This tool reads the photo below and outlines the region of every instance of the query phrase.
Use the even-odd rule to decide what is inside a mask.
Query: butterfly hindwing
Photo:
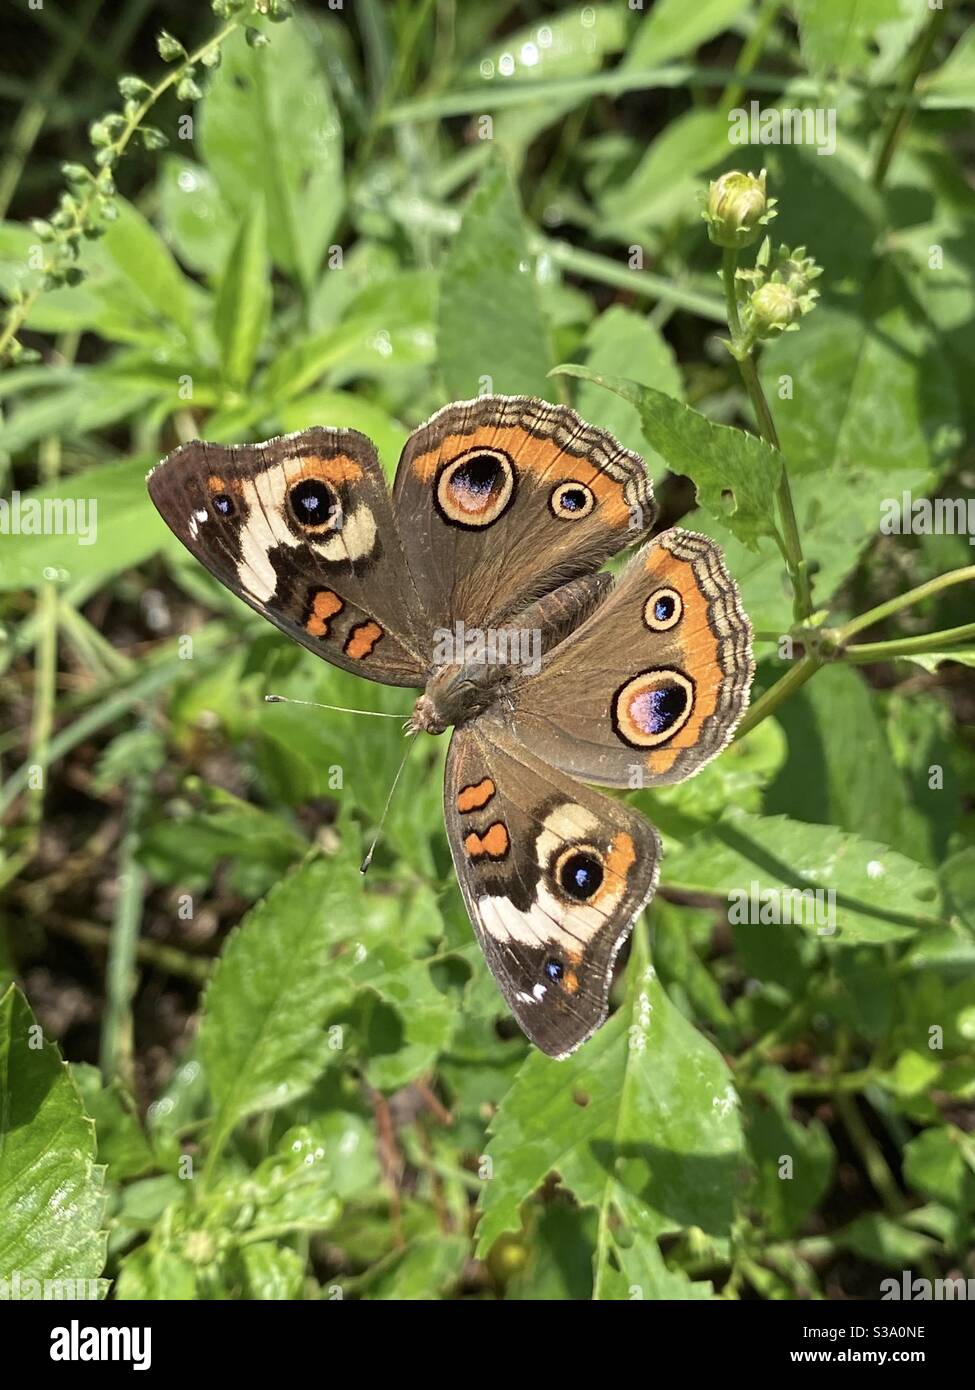
[[[150,473],[148,485],[153,502],[178,538],[223,584],[293,638],[337,666],[391,685],[422,685],[428,665],[420,603],[409,578],[393,518],[390,495],[373,444],[356,431],[316,428],[256,445],[224,446],[194,441],[178,448]]]
[[[697,771],[727,744],[747,705],[752,673],[751,628],[718,546],[707,537],[676,528],[660,534],[631,559],[612,591],[590,616],[549,653],[538,676],[515,677],[506,718],[521,740],[546,762],[584,780],[603,785],[632,788],[680,781]]]
[[[642,461],[602,430],[586,424],[570,408],[526,397],[487,396],[445,407],[411,435],[400,459],[394,487],[394,505],[408,564],[432,622],[448,627],[458,620],[482,627],[509,616],[572,579],[597,571],[608,556],[642,538],[653,520],[652,490]]]
[[[446,766],[444,801],[448,837],[460,886],[486,960],[523,1031],[536,1046],[553,1057],[566,1057],[591,1035],[606,1018],[614,959],[656,884],[659,844],[654,829],[629,807],[552,770],[503,732],[492,737],[476,723],[453,734]]]

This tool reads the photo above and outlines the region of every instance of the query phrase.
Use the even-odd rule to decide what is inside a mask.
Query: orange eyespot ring
[[[438,510],[446,523],[466,529],[480,529],[497,522],[510,505],[515,495],[515,473],[511,458],[503,450],[478,447],[469,449],[443,466],[438,475],[435,497]]]
[[[578,520],[590,514],[596,505],[596,496],[586,484],[576,481],[570,480],[561,483],[553,489],[549,499],[549,506],[554,516],[561,520]]]
[[[663,632],[674,628],[679,622],[683,614],[683,600],[678,591],[670,587],[663,587],[652,592],[646,602],[643,614],[644,623],[652,631]]]
[[[695,693],[693,680],[677,669],[656,668],[643,672],[625,683],[615,694],[611,709],[614,729],[621,741],[635,748],[654,748],[666,743],[685,725],[693,712]]]

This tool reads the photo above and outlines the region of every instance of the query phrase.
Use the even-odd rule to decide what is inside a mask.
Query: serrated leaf
[[[270,266],[267,243],[268,227],[266,208],[262,197],[258,197],[242,222],[236,239],[229,252],[217,294],[214,310],[214,326],[221,353],[221,365],[224,379],[236,387],[244,387],[250,379],[270,316],[271,302]]]
[[[613,305],[592,322],[584,340],[588,368],[599,375],[612,376],[623,371],[635,371],[634,379],[640,384],[653,387],[677,399],[683,394],[681,376],[672,348],[650,319],[620,305]],[[589,381],[581,380],[573,404],[583,419],[610,432],[627,448],[643,456],[650,471],[662,471],[663,461],[646,445],[637,406]]]
[[[624,378],[606,377],[578,365],[563,364],[553,372],[592,381],[627,400],[638,409],[645,439],[675,473],[689,477],[696,485],[700,506],[726,525],[749,549],[756,549],[760,537],[776,535],[774,507],[775,490],[782,471],[782,457],[758,438],[733,427],[714,423],[698,412],[658,390]]]
[[[632,1225],[634,1239],[648,1240],[686,1225],[696,1225],[713,1234],[726,1234],[732,1218],[734,1192],[742,1151],[741,1128],[729,1071],[718,1053],[669,1002],[647,960],[639,933],[629,962],[625,1003],[596,1036],[565,1062],[555,1062],[534,1051],[527,1057],[493,1120],[486,1152],[493,1166],[481,1192],[478,1252],[483,1257],[502,1233],[521,1229],[520,1207],[554,1171],[581,1204],[597,1207],[600,1220],[594,1271],[594,1297],[614,1285],[611,1272],[621,1225]]]
[[[67,1280],[86,1291],[74,1296],[86,1297],[105,1266],[106,1235],[102,1228],[104,1170],[95,1164],[95,1126],[85,1114],[79,1092],[54,1043],[44,1041],[26,1000],[15,986],[10,986],[0,1001],[0,1297],[66,1297]],[[58,1281],[60,1294],[27,1291],[26,1281]]]
[[[517,197],[507,170],[498,162],[487,169],[465,210],[461,226],[449,246],[442,266],[438,335],[438,360],[449,399],[468,399],[481,392],[484,378],[492,392],[546,397],[552,391],[546,377],[551,358]]]
[[[827,826],[809,824],[781,816],[765,817],[730,811],[720,822],[698,831],[664,857],[662,880],[683,889],[729,895],[729,905],[749,914],[748,931],[803,930],[840,944],[893,941],[914,934],[925,923],[938,924],[939,888],[935,872],[888,847]],[[790,925],[784,921],[786,899],[795,891],[818,890],[825,896],[807,899],[801,910],[790,906],[788,910],[802,921]],[[755,911],[751,903],[770,893],[767,921],[752,921]],[[783,921],[772,926],[770,916],[778,909]],[[835,893],[833,909],[825,894]]]
[[[254,908],[228,939],[205,996],[199,1046],[216,1112],[215,1133],[227,1133],[248,1114],[282,1105],[307,1091],[330,1059],[329,1041],[322,1024],[346,986],[331,967],[329,922],[345,901],[333,888],[333,865],[317,860],[295,871]]]
[[[134,1101],[117,1079],[105,1086],[98,1069],[90,1064],[72,1064],[71,1072],[79,1088],[86,1112],[94,1120],[98,1162],[106,1166],[109,1181],[118,1182],[139,1176],[157,1165],[139,1120]]]

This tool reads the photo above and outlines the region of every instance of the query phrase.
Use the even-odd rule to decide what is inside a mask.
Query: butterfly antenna
[[[365,875],[371,864],[374,852],[382,833],[388,811],[397,785],[415,741],[416,730],[410,737],[405,751],[388,793],[377,830],[370,847],[360,866],[360,873]]]
[[[288,703],[313,707],[336,712],[340,712],[373,717],[390,718],[402,720],[403,715],[357,709],[356,708],[342,707],[272,694],[264,694],[265,703]]]

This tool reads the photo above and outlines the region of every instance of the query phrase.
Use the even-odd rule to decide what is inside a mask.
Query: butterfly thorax
[[[449,727],[461,727],[485,712],[496,700],[508,671],[504,664],[478,662],[446,665],[434,671],[427,683],[424,694],[417,700],[410,722],[410,730],[439,735]]]

